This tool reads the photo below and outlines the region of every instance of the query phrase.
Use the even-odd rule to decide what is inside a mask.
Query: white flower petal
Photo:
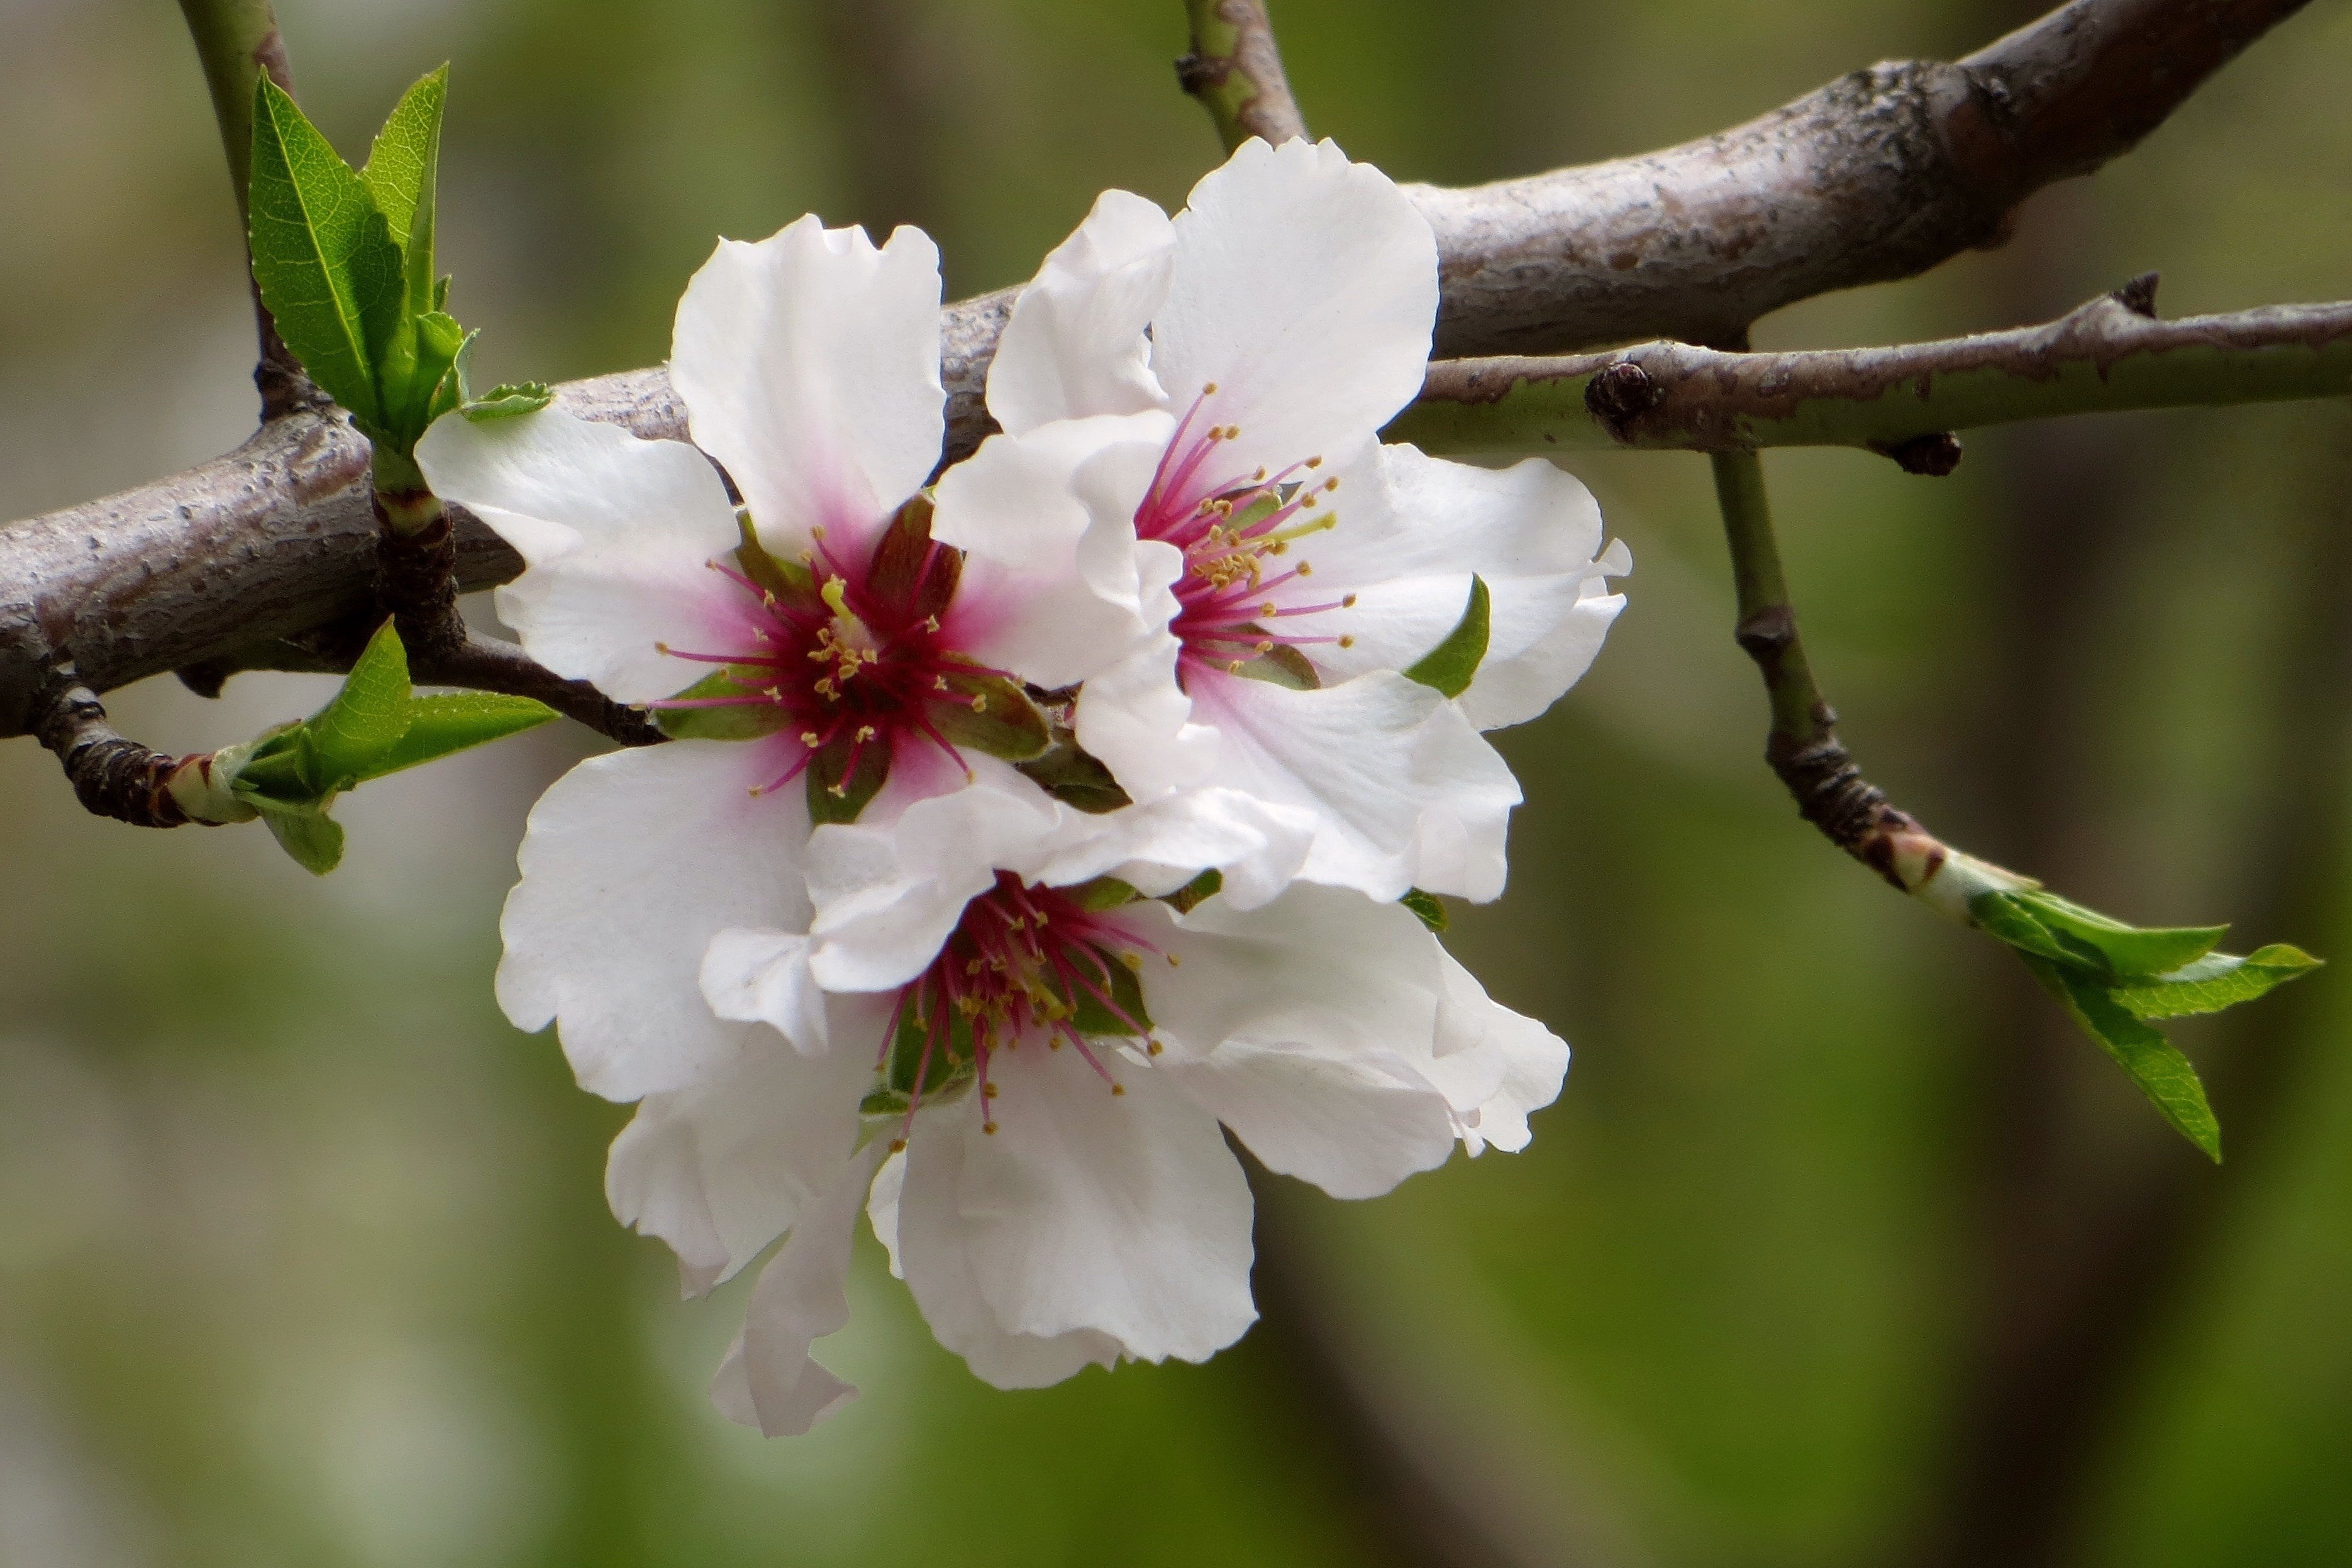
[[[1132,530],[1133,496],[1107,506],[1089,504],[1129,475],[1139,497],[1171,427],[1165,415],[1155,413],[1129,418],[1064,421],[1017,436],[992,435],[971,457],[950,469],[937,486],[932,538],[967,552],[955,601],[944,629],[953,645],[980,661],[1048,688],[1077,684],[1147,635]],[[1095,469],[1115,476],[1108,486],[1092,476]]]
[[[811,1343],[845,1327],[848,1320],[845,1283],[857,1206],[884,1148],[877,1140],[838,1166],[824,1192],[803,1213],[754,1285],[742,1332],[714,1378],[710,1396],[722,1413],[771,1437],[803,1435],[856,1392],[810,1359]]]
[[[1163,631],[1139,643],[1119,660],[1088,678],[1080,691],[1072,723],[1079,747],[1104,763],[1133,800],[1148,800],[1208,782],[1217,767],[1222,748],[1213,728],[1192,721],[1193,705],[1175,676],[1181,644],[1173,634]]]
[[[1256,1315],[1249,1296],[1252,1205],[1246,1184],[1214,1121],[1146,1069],[1107,1058],[1127,1092],[1116,1096],[1072,1050],[1049,1051],[1034,1040],[992,1057],[994,1134],[970,1108],[950,1124],[962,1142],[963,1166],[955,1192],[971,1267],[982,1297],[1006,1332],[1049,1339],[1083,1330],[1106,1335],[1134,1358],[1202,1360],[1238,1338]],[[916,1268],[912,1179],[900,1223],[910,1271]]]
[[[1160,406],[1165,399],[1150,368],[1145,329],[1166,297],[1172,246],[1171,223],[1157,204],[1126,191],[1103,192],[1079,229],[1047,256],[1035,278],[1018,295],[997,347],[987,380],[987,406],[1004,431],[1018,434],[1055,420],[1132,413]]]
[[[1214,727],[1221,745],[1214,779],[1276,805],[1310,810],[1318,818],[1317,837],[1299,876],[1309,881],[1355,888],[1379,900],[1392,901],[1412,887],[1484,901],[1496,897],[1504,886],[1507,821],[1521,793],[1507,765],[1454,706],[1432,689],[1385,671],[1317,690],[1298,691],[1246,677],[1211,675],[1196,679],[1192,702],[1196,720]]]
[[[1332,499],[1339,525],[1298,547],[1314,567],[1312,599],[1327,601],[1352,592],[1356,605],[1317,613],[1310,630],[1318,635],[1349,636],[1352,647],[1328,643],[1311,650],[1317,664],[1341,678],[1373,669],[1406,669],[1452,632],[1465,609],[1473,573],[1484,580],[1491,594],[1488,649],[1472,686],[1458,700],[1482,730],[1524,722],[1543,711],[1588,668],[1624,599],[1608,592],[1601,575],[1630,569],[1621,545],[1607,564],[1593,559],[1602,546],[1599,507],[1580,482],[1539,458],[1498,472],[1429,457],[1410,445],[1391,445],[1354,466]]]
[[[1016,869],[1047,852],[1067,812],[1038,790],[1019,794],[977,785],[909,806],[888,828],[834,824],[820,828],[810,843],[810,885],[815,903],[810,969],[819,983],[834,991],[878,991],[904,985],[931,963],[971,898],[993,885],[999,867]]]
[[[877,1171],[868,1194],[866,1211],[870,1228],[887,1253],[889,1271],[894,1279],[905,1279],[899,1248],[899,1214],[907,1162],[904,1149],[890,1154]]]
[[[1243,475],[1260,464],[1275,471],[1314,455],[1344,465],[1371,442],[1378,428],[1419,392],[1425,372],[1438,298],[1436,251],[1429,224],[1385,175],[1370,165],[1349,162],[1336,145],[1292,141],[1276,149],[1253,140],[1194,187],[1187,210],[1174,220],[1174,267],[1167,302],[1153,320],[1153,366],[1174,410],[1184,410],[1209,382],[1220,389],[1205,406],[1208,422],[1241,427],[1218,455],[1222,468]]]
[[[1456,1140],[1445,1097],[1400,1061],[1373,1054],[1229,1040],[1199,1056],[1170,1049],[1156,1063],[1187,1095],[1230,1128],[1269,1169],[1313,1182],[1335,1198],[1365,1198],[1386,1193],[1406,1176],[1444,1164]]]
[[[698,975],[704,997],[718,1018],[732,1021],[765,1023],[781,1034],[797,1051],[812,1055],[824,1053],[829,1047],[824,995],[809,972],[810,942],[805,935],[770,929],[730,927],[716,933],[706,951]]]
[[[548,410],[479,424],[455,416],[437,421],[417,444],[416,457],[436,496],[468,508],[523,554],[526,570],[498,591],[498,611],[536,660],[568,678],[587,680],[620,702],[644,702],[674,695],[707,671],[658,652],[664,643],[695,653],[749,648],[755,605],[707,562],[734,549],[740,538],[723,486],[707,459],[685,443],[642,440],[617,427]]]
[[[1515,1153],[1529,1142],[1528,1114],[1558,1099],[1570,1061],[1570,1046],[1541,1023],[1493,1002],[1475,977],[1448,954],[1443,959],[1446,992],[1441,1012],[1441,1037],[1452,1047],[1423,1071],[1448,1092],[1457,1107],[1472,1106],[1464,1134],[1474,1155],[1486,1144]]]
[[[659,1237],[677,1254],[685,1292],[696,1296],[734,1274],[795,1221],[848,1155],[856,1134],[858,1099],[871,1075],[871,1062],[854,1051],[810,1060],[767,1035],[755,1035],[742,1058],[697,1087],[647,1096],[612,1145],[606,1169],[605,1192],[615,1217],[642,1234]],[[862,1000],[844,1022],[869,1023],[877,1032],[887,1022],[872,1002]]]
[[[974,1238],[963,1222],[958,1201],[966,1166],[961,1124],[973,1119],[969,1103],[922,1113],[908,1153],[893,1159],[877,1177],[868,1212],[879,1235],[887,1223],[894,1269],[901,1267],[910,1290],[940,1343],[965,1359],[975,1375],[1001,1389],[1040,1387],[1061,1382],[1088,1364],[1111,1365],[1119,1356],[1119,1342],[1092,1329],[1078,1329],[1047,1337],[1008,1332],[982,1295],[973,1270]],[[895,1169],[898,1179],[886,1197],[883,1186]]]
[[[780,771],[774,744],[691,740],[604,754],[583,762],[553,785],[533,809],[518,858],[522,876],[505,904],[498,995],[509,1019],[525,1030],[558,1023],[564,1051],[583,1089],[623,1101],[695,1083],[741,1054],[748,1026],[718,1019],[705,1002],[698,977],[710,937],[726,926],[804,926],[809,912],[800,883],[807,825],[804,803],[797,790],[753,799],[747,790]]]
[[[695,442],[726,466],[771,547],[796,554],[818,525],[843,531],[856,543],[924,483],[940,456],[944,426],[944,395],[940,377],[940,283],[937,248],[919,230],[899,227],[878,251],[860,228],[827,230],[811,214],[758,244],[724,240],[689,284],[677,314],[670,376],[687,405]]]
[[[1059,847],[1037,867],[1034,880],[1051,885],[1068,885],[1108,874],[1155,898],[1182,887],[1211,869],[1224,874],[1223,894],[1237,907],[1253,908],[1277,895],[1297,873],[1312,841],[1315,820],[1304,810],[1273,806],[1235,790],[1213,788],[1194,790],[1094,816],[1074,813]]]

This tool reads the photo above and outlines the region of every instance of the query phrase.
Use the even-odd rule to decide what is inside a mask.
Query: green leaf
[[[818,749],[804,773],[811,825],[854,821],[887,781],[891,761],[891,744],[886,734],[859,744],[847,737],[837,737]]]
[[[551,392],[545,382],[530,382],[520,383],[500,383],[480,397],[461,402],[459,410],[468,421],[479,423],[538,412],[552,402]]]
[[[259,798],[253,801],[276,841],[292,859],[314,874],[323,876],[337,867],[343,851],[344,831],[318,805],[289,805]]]
[[[1052,726],[1018,684],[1002,676],[947,675],[947,692],[934,696],[926,708],[927,718],[950,744],[1018,763],[1037,758],[1048,749],[1053,741]]]
[[[379,423],[382,412],[374,374],[380,351],[404,316],[403,253],[368,188],[265,72],[256,86],[249,236],[256,282],[283,339],[316,382],[362,423]]]
[[[1490,594],[1482,578],[1474,575],[1463,616],[1454,630],[1432,651],[1403,672],[1408,678],[1433,688],[1449,698],[1458,697],[1470,685],[1486,653],[1490,627]]]
[[[303,727],[317,772],[310,781],[318,792],[329,795],[362,777],[401,741],[409,727],[410,683],[404,649],[389,618],[371,638],[336,696]]]
[[[374,141],[368,162],[360,175],[404,256],[404,293],[409,315],[421,315],[439,309],[433,266],[438,153],[446,92],[446,64],[415,82],[397,103]]]
[[[495,693],[460,692],[412,696],[408,704],[409,726],[400,740],[353,780],[362,782],[431,761],[540,726],[558,716],[555,710],[532,699]]]
[[[650,714],[657,727],[673,738],[751,739],[775,733],[785,726],[790,716],[780,706],[764,700],[700,708],[656,708]],[[700,701],[723,700],[756,694],[768,674],[751,667],[729,665],[714,672],[679,693],[674,700]]]
[[[1398,901],[1418,917],[1427,929],[1433,933],[1444,933],[1449,928],[1450,919],[1444,905],[1436,895],[1417,888],[1411,888]]]
[[[434,285],[429,307],[436,311],[445,309],[448,291],[454,280],[452,275],[443,275]]]
[[[2150,1019],[2217,1012],[2254,998],[2319,967],[2321,961],[2287,944],[2267,945],[2246,957],[2211,952],[2187,965],[2164,975],[2126,980],[2108,988],[2117,1004],[2138,1019]]]
[[[2009,894],[2073,955],[2116,977],[2164,975],[2193,961],[2210,952],[2227,931],[2226,925],[2177,928],[2137,928],[2042,890]]]
[[[457,368],[474,336],[446,314],[426,313],[402,323],[386,346],[378,378],[383,408],[383,421],[372,435],[406,455],[436,416],[458,405],[461,377]]]
[[[2194,1067],[2162,1034],[2125,1009],[2111,990],[2078,969],[2026,955],[2025,962],[2045,987],[2062,1000],[2084,1030],[2124,1069],[2168,1123],[2218,1164],[2221,1159],[2221,1132]]]
[[[1078,747],[1068,730],[1057,725],[1052,729],[1052,743],[1045,752],[1013,767],[1049,793],[1080,810],[1099,815],[1131,804],[1131,800],[1104,764]]]

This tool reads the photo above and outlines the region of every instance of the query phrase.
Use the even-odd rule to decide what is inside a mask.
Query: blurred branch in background
[[[290,95],[294,89],[287,53],[270,0],[181,0],[181,6],[205,77],[223,141],[241,229],[249,218],[249,189],[253,133],[252,110],[256,80],[262,73]],[[248,249],[248,280],[257,320],[258,356],[254,376],[261,396],[261,418],[267,422],[301,409],[320,409],[326,402],[283,342],[251,277]]]

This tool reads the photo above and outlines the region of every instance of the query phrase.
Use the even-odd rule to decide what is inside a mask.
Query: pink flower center
[[[1066,1041],[1118,1095],[1124,1092],[1089,1040],[1130,1036],[1157,1055],[1138,977],[1143,954],[1161,951],[1129,929],[1114,912],[1089,910],[1067,890],[1026,886],[1013,874],[1000,871],[993,887],[971,900],[929,968],[900,988],[877,1064],[908,1099],[908,1127],[925,1091],[975,1076],[986,1133],[997,1131],[989,1108],[998,1092],[988,1077],[992,1053],[1026,1045],[1057,1051]]]
[[[1180,422],[1134,519],[1139,538],[1172,544],[1184,553],[1185,570],[1173,587],[1180,609],[1171,627],[1181,643],[1180,676],[1212,671],[1239,675],[1251,662],[1274,655],[1276,650],[1351,644],[1352,637],[1292,633],[1282,622],[1354,605],[1353,594],[1321,602],[1304,602],[1310,562],[1287,559],[1292,543],[1337,525],[1337,515],[1321,502],[1339,486],[1337,476],[1316,478],[1323,458],[1311,455],[1279,471],[1236,472],[1219,462],[1224,444],[1239,434],[1239,426],[1200,423],[1199,415],[1217,387],[1210,382]]]
[[[801,563],[805,580],[755,581],[753,564],[709,563],[750,598],[749,644],[722,651],[661,650],[678,659],[729,667],[730,682],[720,694],[676,697],[646,705],[659,711],[753,706],[775,711],[798,753],[790,768],[754,793],[769,793],[793,781],[823,756],[831,761],[820,777],[838,776],[833,792],[845,795],[853,779],[887,774],[893,755],[906,743],[935,745],[969,776],[970,767],[944,733],[940,709],[986,710],[986,684],[1007,676],[957,652],[944,628],[961,572],[961,552],[929,539],[927,510],[911,517],[904,512],[868,550],[836,549],[821,528]]]

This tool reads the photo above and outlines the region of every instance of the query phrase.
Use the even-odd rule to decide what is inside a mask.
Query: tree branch
[[[1790,445],[1858,445],[1887,453],[1917,471],[1949,472],[1958,444],[1936,439],[1950,431],[2056,415],[2337,396],[2352,393],[2352,303],[2282,307],[2163,322],[2152,314],[2153,274],[2045,325],[1966,338],[1879,348],[1749,355],[1661,341],[1600,355],[1433,362],[1422,396],[1384,434],[1441,452],[1618,448],[1725,450]]]
[[[2051,182],[2088,172],[2130,148],[2246,45],[2301,8],[2305,0],[2076,0],[1956,64],[1890,61],[1848,75],[1777,110],[1715,136],[1648,155],[1465,189],[1409,188],[1440,234],[1444,289],[1435,349],[1440,356],[1550,352],[1652,337],[1702,343],[1730,340],[1770,311],[1827,291],[1916,276],[1962,250],[2001,242],[2014,206]]]
[[[1816,683],[1802,644],[1780,557],[1759,456],[1752,449],[1715,453],[1711,462],[1735,577],[1738,617],[1734,636],[1764,676],[1772,716],[1765,758],[1798,804],[1801,814],[1835,844],[1906,894],[1916,892],[1944,868],[1948,852],[1909,815],[1893,807],[1883,791],[1864,779],[1836,735],[1837,716]]]
[[[1744,128],[1665,152],[1465,191],[1409,188],[1437,232],[1444,288],[1438,342],[1449,355],[1553,350],[1657,336],[1717,341],[1769,309],[1830,289],[1910,275],[1995,234],[2000,214],[2037,185],[2127,145],[2247,41],[2299,7],[2294,0],[2076,0],[2052,17],[1956,66],[1886,65],[1850,77]],[[365,445],[337,415],[299,415],[275,422],[237,453],[152,486],[0,528],[0,737],[26,731],[47,669],[68,658],[95,691],[303,636],[365,602],[375,534],[365,508]],[[1003,291],[949,308],[942,321],[951,457],[968,452],[989,428],[980,392],[1012,295]],[[563,407],[654,436],[684,437],[682,410],[660,369],[601,377],[563,388]],[[514,555],[471,518],[457,518],[458,582],[484,587],[520,570]],[[2197,45],[2156,63],[2127,44],[2135,27]],[[1980,100],[1979,75],[2007,98],[1999,118]]]
[[[1186,0],[1192,49],[1175,62],[1180,84],[1210,113],[1228,153],[1254,135],[1276,146],[1290,139],[1305,139],[1307,131],[1286,79],[1262,0]]]
[[[263,72],[290,95],[293,89],[288,58],[270,0],[181,0],[181,5],[207,81],[229,168],[242,233],[248,222],[253,91]],[[254,378],[262,398],[261,419],[270,421],[299,409],[323,406],[325,401],[284,344],[252,278],[247,239],[247,280],[257,320],[258,357]]]

